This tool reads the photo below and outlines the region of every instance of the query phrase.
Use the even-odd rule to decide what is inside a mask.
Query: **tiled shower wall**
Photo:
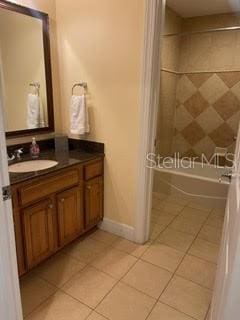
[[[159,146],[158,151],[165,156],[179,152],[181,156],[197,156],[203,153],[210,158],[217,146],[227,148],[230,152],[234,152],[234,138],[237,134],[238,125],[240,117],[240,31],[221,32],[200,33],[192,35],[164,37],[164,44],[162,60],[162,68],[169,71],[162,71],[161,104],[159,115],[158,138]],[[176,15],[168,9],[167,18],[174,27],[173,21],[178,27],[169,31],[169,22],[166,21],[165,34],[192,31],[200,31],[209,28],[213,28],[240,25],[240,17],[229,14],[183,19]],[[173,50],[176,54],[173,60]]]
[[[240,118],[240,72],[232,72],[220,73],[203,73],[185,74],[181,75],[178,83],[177,94],[177,104],[175,126],[175,139],[173,152],[179,152],[181,156],[200,156],[203,152],[209,159],[213,154],[216,147],[227,148],[229,152],[234,152],[234,136],[237,136],[238,125]]]
[[[171,153],[174,139],[174,135],[175,127],[174,123],[176,107],[176,97],[177,85],[179,77],[176,73],[178,69],[179,64],[180,48],[180,39],[177,35],[172,37],[165,37],[163,40],[162,65],[161,78],[161,83],[160,106],[158,115],[157,138],[157,152],[164,156],[169,156]],[[165,30],[164,30],[166,34],[175,34],[181,32],[182,19],[176,14],[174,12],[167,8],[166,13],[165,26]],[[165,68],[171,70],[175,72],[166,72],[163,70]]]

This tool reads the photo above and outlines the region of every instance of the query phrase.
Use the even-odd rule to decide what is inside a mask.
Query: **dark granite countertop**
[[[104,157],[104,152],[91,152],[79,149],[67,151],[56,151],[52,149],[42,151],[38,160],[55,160],[59,164],[54,167],[44,170],[27,173],[10,173],[10,181],[11,185],[12,185],[39,177],[43,176],[47,174],[56,172],[59,170],[70,167],[74,165],[81,164],[96,159]],[[32,160],[29,154],[23,155],[21,161],[25,161]],[[9,165],[19,162],[20,161],[14,161],[9,161]]]

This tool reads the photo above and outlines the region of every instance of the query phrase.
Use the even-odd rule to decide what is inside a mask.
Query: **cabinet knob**
[[[53,209],[53,205],[51,203],[49,206],[49,209]]]
[[[91,186],[87,186],[87,189],[90,190],[91,190]]]
[[[62,197],[61,202],[64,202],[66,200],[63,198]]]

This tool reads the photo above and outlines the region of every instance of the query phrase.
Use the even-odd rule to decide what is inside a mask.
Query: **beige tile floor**
[[[149,244],[139,245],[105,232],[98,230],[88,237],[73,244],[43,264],[21,280],[21,287],[23,310],[26,320],[132,320],[206,320],[211,300],[224,215],[222,211],[203,207],[180,199],[159,194],[154,194],[153,199],[152,221],[150,239]]]

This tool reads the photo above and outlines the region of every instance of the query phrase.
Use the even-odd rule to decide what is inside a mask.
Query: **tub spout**
[[[229,179],[230,182],[232,178],[232,171],[228,171],[230,172],[227,172],[223,174],[222,173],[222,177],[225,177]]]

